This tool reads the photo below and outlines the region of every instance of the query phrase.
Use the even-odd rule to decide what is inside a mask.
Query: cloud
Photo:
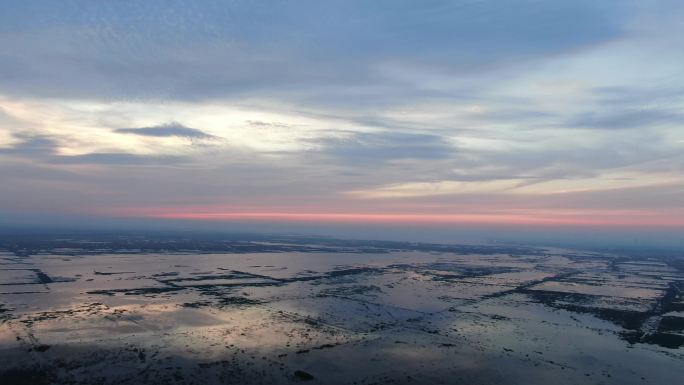
[[[601,129],[628,129],[646,127],[656,127],[661,125],[674,124],[684,124],[684,115],[677,110],[667,109],[641,109],[630,109],[615,111],[583,113],[571,120],[567,125],[571,127]]]
[[[76,208],[115,205],[191,204],[196,201],[251,207],[331,208],[339,211],[504,210],[542,205],[546,208],[572,206],[573,200],[586,197],[587,207],[609,206],[610,198],[646,209],[665,178],[675,186],[684,179],[684,156],[681,150],[681,75],[677,35],[658,18],[665,13],[677,29],[681,8],[624,1],[403,1],[273,1],[269,3],[178,0],[112,3],[105,7],[86,1],[74,0],[58,4],[48,1],[16,4],[0,13],[0,157],[0,179],[13,193],[1,193],[0,210],[22,203],[22,207],[61,208],[60,199]],[[628,175],[651,187],[602,193],[577,193],[542,197],[540,192],[631,185],[612,176]],[[391,185],[403,198],[366,201],[352,198],[350,191],[386,191]],[[677,188],[660,201],[675,207]],[[51,171],[73,173],[73,179],[49,176]],[[438,188],[441,192],[421,200],[420,193]],[[526,192],[513,197],[504,193],[512,189]]]
[[[72,165],[85,164],[109,166],[134,165],[176,165],[190,162],[189,158],[184,156],[155,154],[149,155],[144,155],[121,152],[102,153],[98,152],[78,155],[64,155],[59,153],[60,142],[57,138],[45,135],[18,135],[16,138],[22,141],[8,148],[0,148],[0,156],[5,155],[13,158],[29,160],[37,164],[50,165]]]
[[[286,128],[291,127],[287,124],[275,122],[269,122],[258,120],[249,120],[247,121],[246,121],[249,125],[257,127],[273,127]]]
[[[52,158],[52,163],[69,164],[91,164],[96,165],[127,166],[132,166],[153,165],[162,166],[166,165],[170,166],[189,161],[188,157],[176,156],[142,155],[123,153],[89,153],[91,154],[64,156],[57,156]]]
[[[4,154],[13,156],[24,157],[32,157],[36,158],[48,156],[55,154],[58,143],[54,138],[43,135],[32,136],[28,135],[14,135],[15,139],[20,139],[19,143],[15,144],[11,147],[5,148],[0,148],[0,155]]]
[[[383,162],[406,159],[421,159],[425,160],[443,159],[449,157],[451,153],[455,151],[455,147],[446,141],[442,136],[426,134],[420,134],[393,132],[381,132],[377,133],[355,133],[350,136],[341,138],[323,138],[313,141],[323,147],[322,154],[350,163],[356,163],[361,162],[367,165],[370,162]]]
[[[412,1],[336,1],[324,3],[312,0],[299,2],[277,1],[261,4],[245,1],[168,2],[151,0],[141,4],[121,2],[103,8],[82,0],[60,4],[44,1],[31,5],[18,4],[7,9],[0,16],[0,44],[5,48],[0,55],[0,88],[13,94],[97,99],[142,98],[185,100],[241,97],[266,94],[281,100],[303,100],[318,104],[328,102],[355,104],[411,98],[426,92],[419,85],[422,77],[441,72],[449,77],[512,68],[517,64],[533,62],[549,56],[591,47],[622,36],[621,23],[628,15],[622,1],[604,1],[541,2],[532,0],[498,2],[465,2],[439,1],[418,4]]]
[[[210,139],[215,137],[197,129],[187,127],[177,122],[168,123],[150,127],[130,128],[124,128],[116,129],[115,132],[120,133],[154,137],[179,137],[193,139]]]

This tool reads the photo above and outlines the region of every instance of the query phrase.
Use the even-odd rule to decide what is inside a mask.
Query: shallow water
[[[684,349],[678,341],[684,330],[659,330],[661,316],[682,317],[668,306],[682,299],[667,294],[682,287],[684,274],[662,263],[614,263],[614,256],[587,255],[561,249],[533,255],[499,254],[488,255],[394,251],[385,253],[299,252],[219,254],[132,254],[4,256],[0,268],[0,372],[9,383],[287,383],[305,380],[314,383],[499,383],[514,384],[555,383],[650,384],[678,383],[684,376]]]

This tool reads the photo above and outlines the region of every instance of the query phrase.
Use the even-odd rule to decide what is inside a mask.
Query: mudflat
[[[267,384],[310,383],[389,384],[393,383],[476,384],[655,384],[676,383],[684,377],[684,275],[679,264],[665,260],[561,249],[508,246],[438,245],[299,239],[229,241],[213,243],[137,241],[125,247],[112,242],[83,242],[5,246],[0,255],[0,376],[3,384]]]

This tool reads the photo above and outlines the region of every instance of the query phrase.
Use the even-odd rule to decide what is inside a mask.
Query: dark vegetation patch
[[[494,266],[490,267],[472,266],[463,266],[458,264],[448,263],[431,263],[433,264],[421,265],[419,270],[421,273],[433,276],[433,280],[448,280],[468,278],[481,277],[496,274],[515,272],[519,271],[520,269],[510,267]]]
[[[640,343],[652,344],[671,349],[677,349],[684,346],[684,337],[683,335],[668,333],[663,333],[645,334],[639,331],[627,331],[620,334],[621,338],[622,338],[631,344]]]
[[[145,295],[158,294],[178,291],[186,288],[180,287],[152,287],[150,288],[144,288],[122,289],[111,289],[95,290],[86,292],[87,294],[91,294],[108,295],[112,296],[116,294],[121,293],[125,295]]]
[[[254,305],[259,304],[262,302],[261,301],[244,297],[240,297],[237,296],[233,297],[227,297],[219,298],[218,304],[222,305]]]
[[[167,283],[180,282],[189,282],[195,281],[216,280],[220,279],[229,280],[236,280],[253,278],[269,280],[274,280],[272,277],[264,276],[239,272],[228,274],[207,274],[199,275],[191,277],[181,277],[179,278],[163,279],[159,281]]]
[[[331,288],[321,291],[320,296],[341,296],[343,297],[357,295],[376,295],[383,292],[380,287],[373,285],[354,285],[352,286],[344,286]]]
[[[684,317],[674,316],[664,316],[661,320],[659,326],[659,331],[664,332],[675,332],[684,333]]]
[[[222,297],[215,300],[210,300],[190,302],[184,303],[179,306],[189,308],[216,307],[230,306],[247,305],[254,305],[261,304],[261,301],[244,297],[234,296],[229,297]]]
[[[113,234],[92,231],[86,232],[67,231],[46,233],[34,232],[12,233],[4,234],[0,242],[0,249],[9,251],[20,257],[45,253],[68,255],[148,253],[248,253],[307,252],[375,253],[382,254],[399,251],[415,251],[422,252],[491,255],[496,254],[533,255],[544,255],[544,251],[538,248],[515,245],[453,245],[391,241],[355,240],[342,240],[324,237],[264,234],[187,233],[183,232],[147,232],[143,234],[134,232]]]
[[[328,343],[329,344],[324,344],[319,346],[308,349],[302,349],[295,352],[295,354],[303,354],[308,353],[312,350],[320,350],[333,348],[340,345],[340,343],[336,343],[332,344]]]
[[[684,302],[680,300],[681,301],[671,302],[669,305],[668,310],[673,311],[684,311]]]
[[[46,351],[50,349],[51,346],[50,345],[42,344],[43,345],[39,345],[32,348],[34,351],[41,352],[41,353]]]
[[[179,272],[162,272],[164,273],[159,273],[151,275],[154,277],[165,277],[178,276],[179,274]]]
[[[294,372],[295,379],[296,378],[300,380],[305,381],[313,380],[314,378],[314,376],[309,373],[302,370],[298,370]]]
[[[281,279],[277,280],[284,283],[301,282],[312,281],[317,280],[333,278],[363,274],[368,274],[379,273],[385,270],[384,269],[364,267],[357,268],[341,269],[331,271],[321,275],[305,276]]]
[[[36,367],[11,369],[0,372],[0,377],[3,385],[46,385],[51,384],[55,381],[56,377],[54,369],[37,366]]]
[[[660,346],[672,349],[677,349],[682,346],[684,346],[684,336],[676,334],[668,333],[655,333],[655,334],[643,336],[640,342],[645,343],[652,344],[656,344]]]
[[[45,284],[52,283],[53,283],[53,280],[46,274],[40,270],[36,269],[34,270],[35,272],[39,283]]]
[[[84,315],[92,315],[99,314],[101,310],[108,308],[107,306],[95,301],[94,303],[84,304],[77,308],[65,310],[58,310],[34,313],[30,318],[19,320],[26,325],[29,326],[36,322],[51,320],[74,316],[79,314]]]
[[[214,305],[213,301],[206,300],[208,301],[202,301],[188,302],[180,304],[179,306],[186,308],[196,308],[209,307]]]
[[[534,301],[556,309],[561,309],[577,313],[591,314],[601,319],[609,321],[622,327],[629,330],[639,330],[643,324],[652,314],[648,312],[643,312],[592,307],[596,296],[576,293],[556,292],[552,291],[528,290],[524,292],[531,297]]]
[[[560,275],[551,276],[541,279],[528,282],[524,284],[509,290],[505,290],[486,295],[482,297],[483,299],[496,298],[502,297],[510,294],[517,293],[539,293],[539,291],[528,290],[532,287],[543,283],[549,281],[556,280],[562,278],[566,278],[571,276],[577,274],[577,272],[567,272],[569,273],[558,274]]]
[[[113,275],[128,274],[132,274],[136,272],[133,272],[126,271],[120,272],[104,272],[94,271],[94,275],[99,275],[108,276]]]
[[[361,267],[359,268],[354,268],[334,270],[323,274],[308,276],[303,276],[288,278],[276,278],[268,276],[238,271],[232,271],[228,274],[205,274],[195,277],[177,278],[158,280],[159,282],[171,285],[180,282],[199,282],[196,284],[184,285],[183,287],[177,286],[171,286],[178,290],[186,288],[196,288],[203,292],[203,294],[220,294],[220,288],[237,287],[255,287],[278,286],[290,283],[311,281],[370,273],[380,273],[383,269],[373,268]],[[203,284],[202,281],[211,280],[215,279],[236,280],[235,282],[217,283],[211,283]],[[250,282],[239,281],[240,279],[260,279],[264,281]]]
[[[13,286],[30,285],[37,284],[35,283],[42,284],[47,284],[55,282],[52,278],[45,273],[39,269],[35,269],[29,268],[25,269],[23,268],[21,269],[2,269],[5,270],[14,270],[27,271],[31,271],[36,275],[35,281],[28,282],[22,283],[6,283],[2,282],[0,285],[9,285]]]
[[[680,282],[673,282],[669,286],[667,291],[649,311],[636,311],[600,308],[593,306],[595,299],[600,296],[584,294],[534,290],[524,290],[533,300],[551,307],[578,313],[592,314],[596,317],[613,323],[626,330],[619,336],[631,344],[639,343],[653,344],[668,348],[676,349],[684,345],[684,336],[673,332],[681,332],[684,327],[684,318],[680,317],[664,316],[659,320],[658,330],[645,333],[642,329],[647,320],[660,316],[673,309],[673,301],[681,295]]]

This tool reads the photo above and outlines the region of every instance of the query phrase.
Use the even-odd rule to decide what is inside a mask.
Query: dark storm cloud
[[[135,128],[124,128],[116,129],[115,132],[119,133],[132,134],[144,136],[159,137],[180,137],[194,139],[207,139],[214,138],[214,136],[208,134],[198,129],[190,128],[176,122],[169,123],[156,126]]]

